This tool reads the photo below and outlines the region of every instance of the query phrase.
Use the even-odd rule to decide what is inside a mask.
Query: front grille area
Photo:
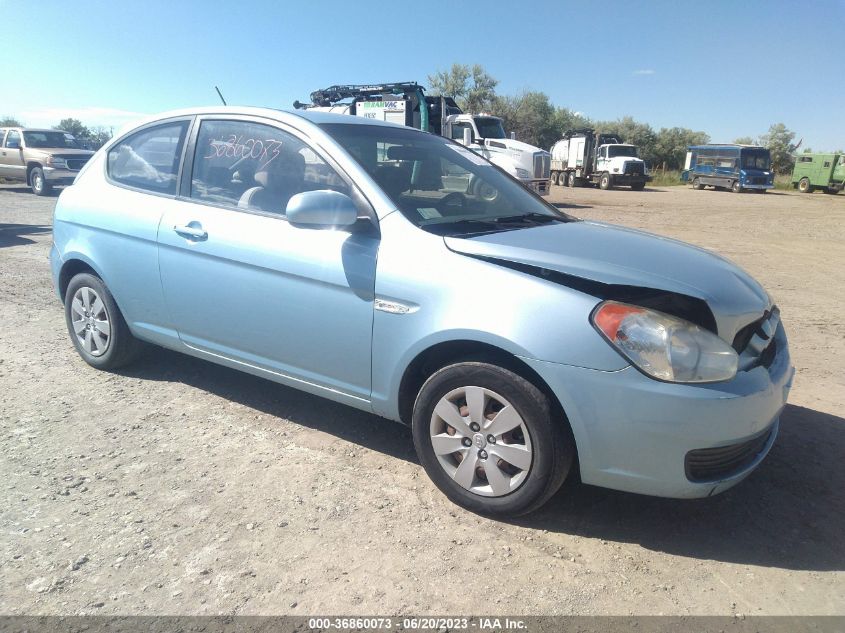
[[[83,158],[79,158],[67,159],[68,167],[72,170],[80,170],[89,160],[88,156]]]
[[[644,168],[643,163],[635,162],[626,162],[624,166],[624,175],[635,175],[642,176],[644,173]]]
[[[774,430],[770,429],[761,435],[741,443],[716,448],[698,449],[688,452],[685,458],[685,470],[687,478],[693,482],[700,482],[713,481],[729,477],[741,471],[755,461],[767,444]]]
[[[548,179],[550,176],[550,154],[546,152],[538,152],[534,154],[534,172],[533,177],[539,179]]]

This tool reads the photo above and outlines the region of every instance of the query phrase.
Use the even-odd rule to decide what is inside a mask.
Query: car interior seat
[[[284,214],[288,202],[293,195],[304,191],[305,159],[299,152],[281,150],[280,154],[257,169],[253,178],[257,185],[246,190],[241,196],[238,203],[238,208],[247,209],[255,209],[272,213]]]

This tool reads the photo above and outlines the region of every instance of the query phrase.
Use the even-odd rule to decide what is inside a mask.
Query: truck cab
[[[537,194],[544,196],[549,192],[550,154],[536,147],[507,137],[501,118],[485,114],[454,114],[446,117],[443,135],[465,145],[465,130],[469,130],[469,148],[478,153],[491,162],[497,165]]]
[[[602,188],[610,188],[617,185],[627,185],[634,189],[640,189],[644,187],[646,172],[644,162],[638,156],[637,146],[626,144],[605,144],[598,147],[596,155],[596,166],[595,171],[599,176],[599,183]],[[604,182],[601,178],[606,175],[607,186],[602,186]]]

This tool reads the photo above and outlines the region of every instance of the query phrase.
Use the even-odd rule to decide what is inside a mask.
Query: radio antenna
[[[215,89],[223,104],[225,107],[227,104],[227,103],[218,87],[216,86],[215,85]]]

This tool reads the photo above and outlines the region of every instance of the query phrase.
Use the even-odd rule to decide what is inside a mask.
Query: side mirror
[[[351,198],[344,194],[330,190],[320,190],[298,193],[291,197],[286,208],[286,217],[292,225],[307,228],[347,227],[357,222],[357,210]]]
[[[471,145],[472,141],[472,130],[467,127],[463,129],[463,145],[467,146]]]

